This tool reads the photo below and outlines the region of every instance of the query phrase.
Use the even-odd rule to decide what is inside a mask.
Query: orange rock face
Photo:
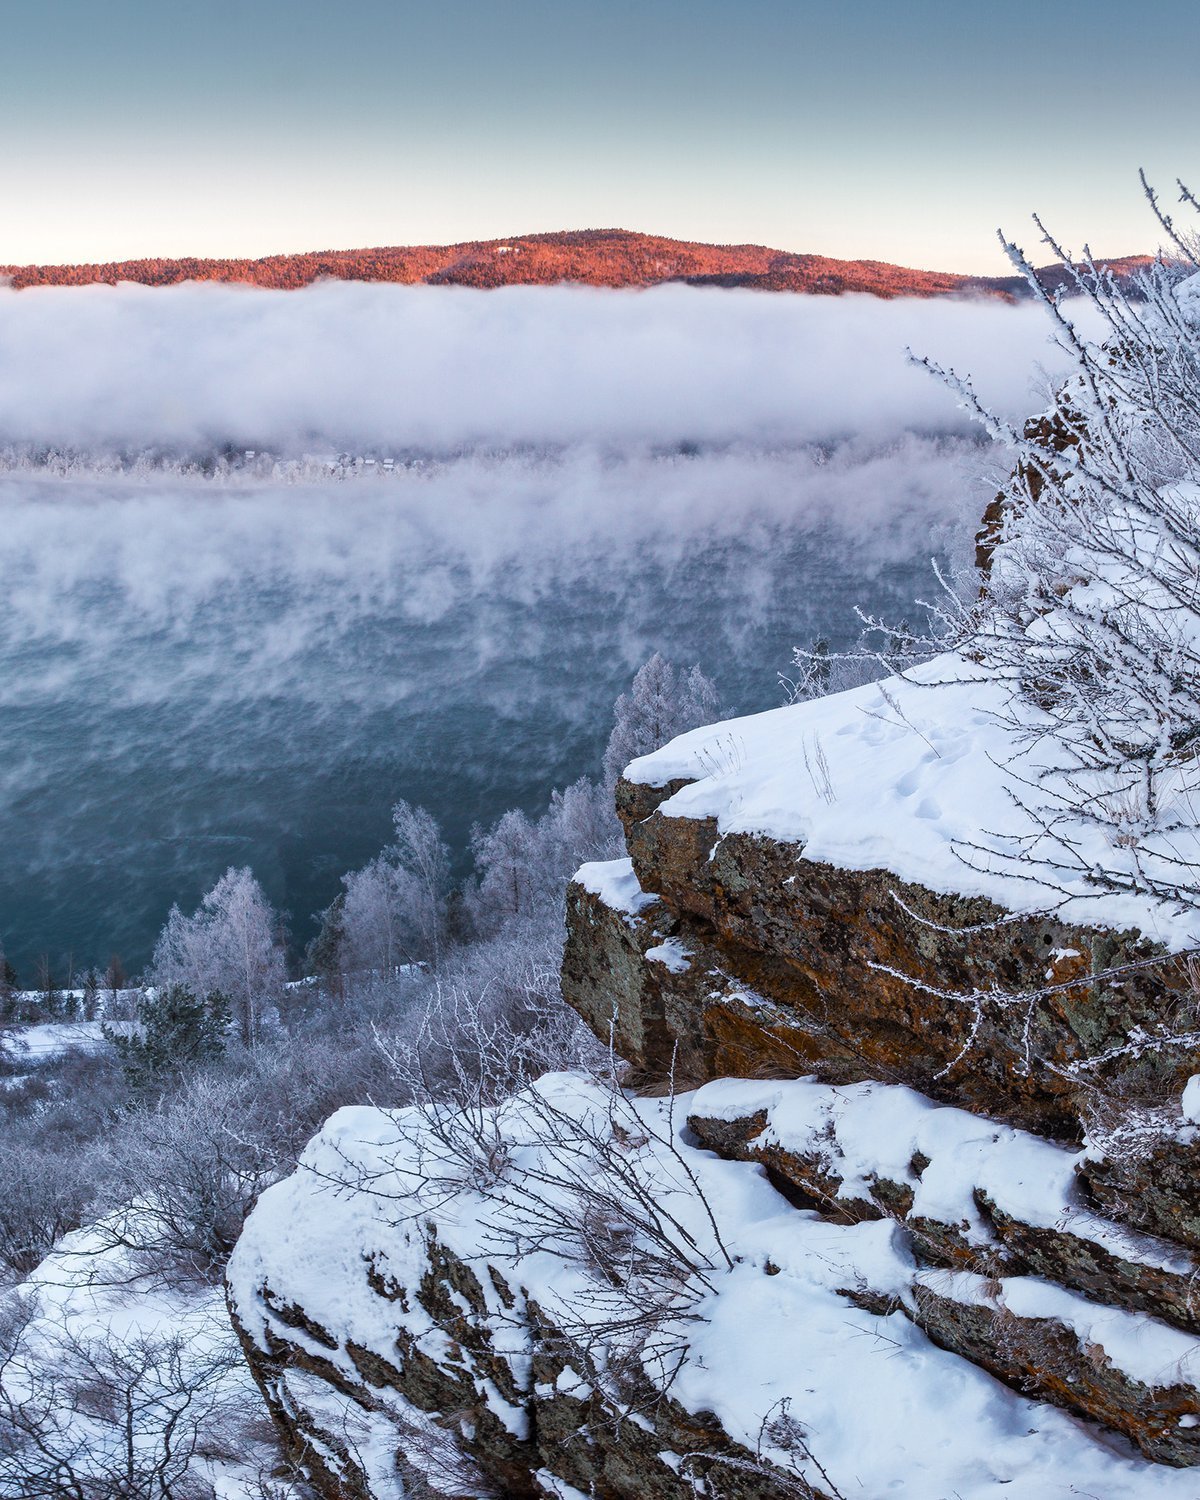
[[[660,899],[633,919],[606,911],[600,899],[576,886],[570,893],[563,993],[603,1037],[616,1017],[618,1050],[645,1073],[663,1075],[675,1048],[677,1069],[687,1078],[794,1076],[810,1071],[831,1080],[872,1079],[907,1083],[935,1097],[1062,1139],[1078,1139],[1087,1102],[1096,1087],[1130,1088],[1127,1063],[1072,1071],[1124,1042],[1134,1027],[1152,1028],[1176,1007],[1188,981],[1182,967],[1169,957],[1114,982],[1096,978],[1117,966],[1153,959],[1157,950],[1137,932],[1113,933],[1045,920],[994,922],[1006,914],[986,900],[939,895],[880,870],[850,871],[807,860],[799,846],[742,834],[721,836],[713,821],[665,816],[656,805],[672,792],[621,783],[617,795],[633,865],[642,888]],[[1137,1087],[1176,1091],[1200,1064],[1192,1055],[1162,1054],[1138,1065]],[[679,973],[644,956],[669,935],[692,957]],[[1048,987],[1054,992],[1026,1001],[1020,997]]]
[[[973,1195],[987,1243],[965,1235],[966,1226],[915,1214],[913,1185],[930,1162],[913,1158],[906,1183],[879,1173],[848,1198],[833,1137],[796,1150],[772,1137],[763,1111],[743,1119],[691,1117],[688,1124],[701,1144],[726,1158],[757,1161],[792,1204],[844,1225],[885,1218],[894,1221],[918,1268],[904,1310],[932,1339],[1011,1385],[1123,1433],[1148,1458],[1175,1466],[1200,1463],[1200,1392],[1185,1382],[1145,1387],[1057,1317],[1018,1315],[1004,1302],[1005,1277],[1066,1288],[1073,1297],[1197,1333],[1192,1251],[1200,1247],[1197,1146],[1180,1113],[1179,1092],[1200,1064],[1196,1050],[1152,1050],[1134,1065],[1120,1057],[1099,1062],[1138,1030],[1151,1033],[1192,1001],[1185,966],[1132,931],[1116,933],[1039,919],[1016,920],[985,900],[937,894],[878,870],[852,871],[805,859],[801,846],[743,834],[722,835],[713,821],[666,816],[660,805],[684,783],[653,788],[622,781],[616,796],[637,881],[654,899],[622,912],[579,883],[569,890],[563,993],[600,1036],[609,1037],[645,1080],[686,1086],[728,1076],[903,1083],[932,1097],[1061,1141],[1094,1137],[1077,1179],[1077,1197],[1117,1221],[1107,1247],[1060,1224],[1030,1223],[1000,1209],[980,1186]],[[1159,1236],[1160,1255],[1122,1240],[1119,1221]],[[851,1287],[844,1294],[884,1313],[896,1304]]]

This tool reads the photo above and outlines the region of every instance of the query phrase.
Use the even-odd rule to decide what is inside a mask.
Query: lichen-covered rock
[[[665,1007],[656,974],[645,980],[635,959],[636,946],[606,920],[593,893],[572,889],[563,993],[595,1027],[602,1007],[619,1016],[634,1064],[653,1074],[677,1040],[693,1077],[778,1075],[813,1070],[828,1078],[876,1078],[910,1083],[925,1093],[1062,1138],[1080,1138],[1080,1086],[1071,1068],[1121,1046],[1135,1028],[1151,1029],[1177,1001],[1171,987],[1187,985],[1183,968],[1172,960],[1107,981],[1095,979],[1119,966],[1142,963],[1159,951],[1136,931],[1113,933],[1046,919],[1015,921],[987,900],[939,895],[880,870],[850,871],[806,859],[800,847],[759,836],[721,833],[711,819],[668,816],[657,809],[648,789],[623,783],[620,797],[632,865],[642,889],[655,896],[654,930],[674,932],[721,981]],[[1141,1072],[1164,1092],[1181,1089],[1196,1058],[1161,1051],[1140,1063]],[[1129,1068],[1118,1057],[1086,1075],[1089,1090]],[[1041,986],[1051,991],[1024,1004],[1019,997]],[[639,1014],[651,1045],[639,1048]]]
[[[1148,1459],[1185,1468],[1200,1463],[1200,1393],[1195,1384],[1158,1376],[1142,1381],[1113,1362],[1102,1345],[1090,1341],[1058,1317],[1014,1311],[1007,1302],[1017,1284],[961,1274],[939,1280],[927,1276],[914,1287],[914,1317],[935,1341],[1022,1389],[1036,1392],[1041,1400],[1084,1414],[1124,1434]]]
[[[703,927],[686,916],[676,917],[656,898],[633,913],[613,905],[578,880],[569,887],[567,901],[568,936],[561,975],[565,995],[594,1032],[649,1080],[662,1082],[672,1075],[679,1087],[742,1071],[747,1057],[753,1056],[755,1074],[790,1077],[831,1060],[827,1044],[805,1027],[793,1008],[775,1004],[730,973],[728,955],[713,948]],[[843,1076],[857,1076],[851,1061],[846,1059]]]
[[[1108,1212],[1144,1230],[1200,1251],[1200,1132],[1177,1121],[1151,1126],[1141,1138],[1135,1129],[1118,1132],[1103,1151],[1091,1152],[1081,1165],[1081,1177],[1097,1203]],[[1131,1124],[1136,1127],[1141,1112],[1133,1108]]]
[[[273,1305],[273,1320],[254,1338],[236,1307],[230,1311],[244,1351],[292,1460],[307,1472],[323,1500],[385,1500],[404,1476],[421,1479],[454,1496],[488,1492],[518,1500],[561,1495],[561,1485],[608,1500],[694,1500],[695,1484],[679,1472],[680,1455],[689,1455],[689,1470],[698,1482],[719,1461],[713,1490],[729,1500],[782,1500],[793,1493],[784,1476],[773,1479],[746,1448],[731,1441],[716,1422],[649,1391],[644,1413],[630,1413],[579,1380],[568,1363],[564,1336],[536,1303],[513,1294],[493,1266],[482,1268],[509,1307],[512,1327],[489,1311],[477,1273],[429,1234],[427,1269],[416,1289],[404,1290],[443,1336],[432,1353],[406,1330],[393,1328],[396,1343],[389,1358],[348,1339],[332,1340],[334,1357],[314,1356],[306,1340],[289,1338],[279,1326],[301,1328],[300,1317],[289,1319],[265,1282],[260,1289],[263,1306]],[[496,1415],[493,1392],[524,1418],[522,1437]],[[380,1322],[389,1325],[387,1302],[398,1301],[398,1290],[381,1294]],[[363,1419],[360,1434],[346,1417],[347,1406]]]

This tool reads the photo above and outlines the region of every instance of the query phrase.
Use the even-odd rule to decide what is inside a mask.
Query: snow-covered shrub
[[[573,1285],[569,1299],[547,1294],[543,1308],[568,1364],[615,1399],[624,1411],[646,1411],[664,1398],[685,1358],[700,1303],[733,1265],[717,1216],[680,1142],[671,1094],[649,1113],[624,1094],[610,1071],[545,1072],[545,1057],[523,1051],[529,1040],[495,1022],[475,1029],[471,1051],[450,1081],[427,1082],[420,1055],[396,1059],[415,1104],[389,1116],[395,1138],[367,1168],[357,1156],[340,1152],[329,1182],[393,1200],[400,1219],[420,1221],[465,1195],[479,1195],[479,1251],[516,1264],[537,1256],[566,1269]]]
[[[1043,288],[1025,255],[1011,243],[1007,249],[1050,315],[1056,340],[1073,366],[1052,413],[1016,432],[985,411],[966,382],[940,371],[987,426],[1011,445],[1018,459],[989,542],[990,562],[981,593],[966,605],[950,599],[940,616],[946,639],[983,677],[1009,685],[1011,707],[1006,717],[1024,788],[1018,795],[1031,824],[1025,846],[1008,857],[1048,885],[1077,874],[1110,889],[1152,894],[1200,908],[1194,853],[1200,782],[1200,269],[1189,244],[1176,240],[1189,262],[1160,260],[1124,283],[1086,256],[1059,293]],[[1101,829],[1112,856],[1099,859],[1081,846],[1084,826]],[[1086,333],[1081,308],[1099,325],[1099,336]],[[1070,266],[1064,250],[1047,234],[1046,243]]]
[[[66,1233],[79,1227],[97,1190],[92,1164],[84,1154],[31,1140],[32,1131],[15,1130],[0,1138],[0,1242],[0,1274],[24,1275],[34,1269]]]
[[[559,984],[560,941],[540,923],[512,923],[502,937],[465,948],[448,967],[421,989],[418,1000],[400,1023],[377,1031],[391,1070],[392,1095],[399,1101],[457,1101],[461,1108],[492,1104],[543,1073],[592,1065],[602,1062],[601,1049],[575,1012],[562,999]]]
[[[216,1490],[202,1474],[203,1462],[238,1454],[238,1427],[246,1421],[247,1392],[228,1378],[239,1360],[237,1347],[219,1330],[128,1329],[120,1335],[112,1330],[87,1334],[46,1316],[32,1297],[11,1297],[0,1305],[0,1495],[6,1500],[215,1500]]]

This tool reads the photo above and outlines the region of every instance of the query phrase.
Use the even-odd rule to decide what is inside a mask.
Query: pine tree
[[[139,1094],[156,1093],[184,1073],[216,1061],[224,1052],[231,1007],[228,997],[216,990],[201,999],[184,985],[174,984],[143,994],[138,1003],[138,1031],[128,1036],[105,1025],[102,1032],[119,1054],[129,1088]]]

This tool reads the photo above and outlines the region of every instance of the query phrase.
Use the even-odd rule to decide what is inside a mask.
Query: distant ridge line
[[[757,245],[718,245],[685,241],[617,229],[590,229],[518,236],[448,245],[403,246],[274,255],[254,259],[148,258],[97,264],[0,266],[0,277],[16,288],[131,282],[155,287],[196,280],[241,283],[273,289],[298,289],[321,279],[480,287],[569,283],[613,288],[646,287],[672,282],[823,295],[861,292],[883,298],[975,294],[1010,299],[1028,294],[1021,277],[978,277],[908,268],[872,260],[841,260],[813,254],[796,254]],[[1122,257],[1105,263],[1120,275],[1150,263],[1152,256]],[[1050,282],[1062,280],[1062,267],[1049,267],[1041,274]]]

